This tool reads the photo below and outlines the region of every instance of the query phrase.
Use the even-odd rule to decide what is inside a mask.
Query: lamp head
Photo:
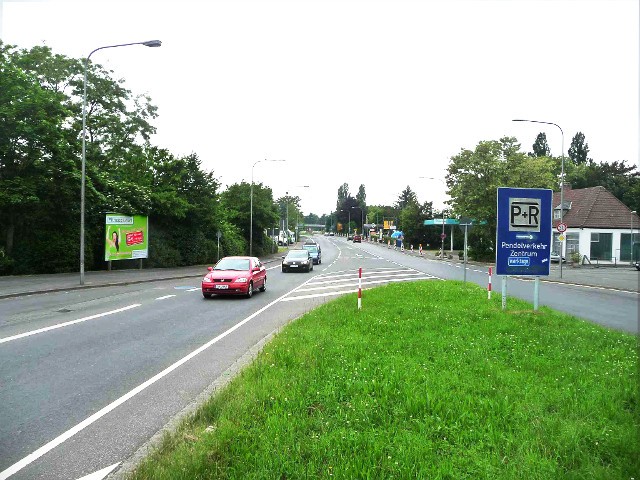
[[[150,40],[152,41],[148,41],[142,42],[143,45],[149,47],[160,47],[162,44],[163,43],[159,40]]]

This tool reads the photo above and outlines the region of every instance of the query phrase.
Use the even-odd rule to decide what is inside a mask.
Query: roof
[[[636,214],[631,214],[631,209],[626,206],[611,193],[601,186],[579,189],[564,188],[564,203],[565,209],[570,205],[570,209],[565,210],[563,220],[569,228],[599,228],[630,229],[632,216],[634,228],[640,226],[640,217]],[[560,207],[560,192],[553,192],[553,199],[554,210]],[[553,219],[553,227],[557,226],[561,221]]]

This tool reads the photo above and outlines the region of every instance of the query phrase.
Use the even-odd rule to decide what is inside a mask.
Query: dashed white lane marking
[[[163,370],[148,380],[139,385],[135,388],[101,409],[92,415],[17,462],[12,465],[0,473],[0,480],[5,480],[58,446],[121,405],[161,379],[176,369],[247,323],[262,313],[269,308],[282,300],[296,290],[293,289],[258,310],[243,320]],[[311,279],[299,285],[303,286]]]
[[[79,323],[98,318],[122,312],[141,306],[141,304],[133,304],[126,307],[106,312],[85,317],[75,320],[58,324],[43,328],[4,338],[0,338],[0,344],[45,332]]]
[[[158,297],[154,300],[163,300],[169,298],[177,296],[174,294],[169,294],[171,295],[160,296],[162,297]]]
[[[201,291],[201,288],[190,288],[192,289],[188,289],[187,292]]]

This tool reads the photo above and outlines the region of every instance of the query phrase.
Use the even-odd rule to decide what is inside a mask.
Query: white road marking
[[[121,461],[110,466],[88,475],[84,476],[77,480],[102,480],[117,467],[121,464]]]
[[[141,306],[141,304],[133,304],[126,307],[86,317],[71,321],[58,324],[43,328],[4,338],[0,338],[0,344],[26,337],[61,328],[86,321],[118,313]]]
[[[193,289],[188,289],[187,292],[201,291],[201,288],[191,288]]]
[[[331,281],[317,282],[310,282],[308,286],[325,285],[329,285],[324,287],[317,287],[320,288],[331,288],[331,286],[341,283],[348,282],[357,282],[358,276],[353,277],[349,278]],[[409,276],[415,276],[424,275],[420,272],[408,272],[395,275],[380,275],[372,278],[378,279],[385,278],[393,278]],[[363,279],[363,284],[370,283],[368,280],[369,277],[365,277],[363,273],[362,281]]]
[[[352,293],[357,293],[357,289],[353,290],[345,290],[334,292],[312,294],[289,297],[282,300],[284,302],[322,297],[342,295]],[[381,284],[386,284],[394,282],[404,282],[422,280],[437,280],[437,277],[428,276],[425,277],[385,280],[367,282],[366,285]],[[328,288],[330,287],[323,287],[316,289],[301,289],[296,291],[303,292]],[[363,290],[366,290],[365,285],[363,283]]]
[[[0,473],[0,480],[5,480],[21,470],[39,458],[55,448],[127,401],[199,354],[244,325],[257,316],[286,297],[297,289],[293,289],[255,312],[235,325],[163,370],[124,395],[104,407],[92,415],[17,462],[12,465]],[[296,287],[297,288],[304,286],[310,279]]]
[[[170,294],[172,295],[167,295],[159,297],[158,297],[154,300],[162,300],[173,297],[177,296],[174,294]]]

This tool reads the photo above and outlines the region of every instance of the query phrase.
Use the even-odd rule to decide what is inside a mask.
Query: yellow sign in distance
[[[565,236],[563,235],[559,235],[558,239],[560,240],[558,241],[562,241],[561,242],[565,240]]]

